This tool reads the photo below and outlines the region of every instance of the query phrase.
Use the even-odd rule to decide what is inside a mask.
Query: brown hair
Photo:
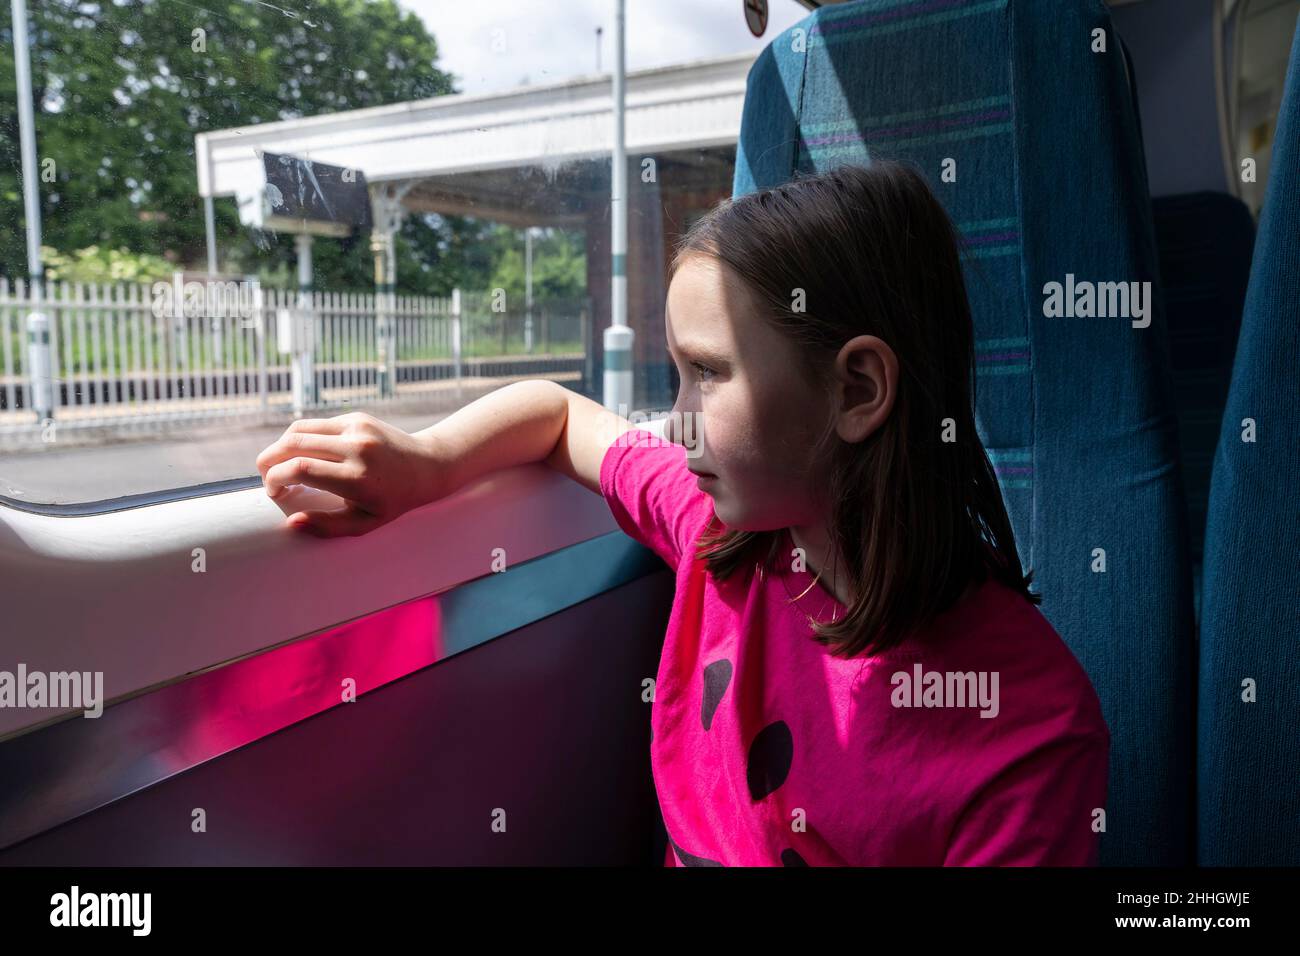
[[[899,162],[873,161],[870,166],[845,165],[819,175],[799,174],[785,184],[720,202],[678,239],[670,276],[689,258],[703,254],[727,266],[750,292],[762,315],[799,347],[802,377],[814,388],[829,389],[831,363],[844,343],[857,335],[876,335],[891,346],[899,363],[898,393],[888,419],[861,444],[840,441],[830,420],[813,458],[829,470],[830,553],[844,555],[853,591],[845,615],[832,623],[813,623],[813,638],[844,658],[888,651],[956,602],[968,584],[982,582],[990,574],[1036,604],[1042,599],[1028,590],[1032,574],[1024,574],[1001,493],[975,424],[974,333],[953,225],[919,173]],[[785,531],[721,530],[701,536],[696,550],[716,580],[750,564],[772,567]],[[944,420],[955,422],[955,442],[941,441]],[[804,311],[793,311],[795,289],[802,289]]]

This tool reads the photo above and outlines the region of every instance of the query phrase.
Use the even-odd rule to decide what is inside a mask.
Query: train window
[[[255,479],[254,457],[294,420],[364,410],[414,432],[509,380],[544,376],[596,397],[603,381],[601,330],[610,323],[610,170],[613,7],[607,4],[269,3],[26,3],[25,58],[0,29],[0,113],[6,128],[31,134],[4,142],[0,191],[0,502],[31,507],[136,500]],[[661,335],[666,251],[690,214],[730,194],[747,67],[767,40],[808,13],[802,4],[775,4],[765,38],[753,37],[739,9],[630,5],[627,15],[628,315],[645,334],[635,347],[636,403],[649,409],[671,402],[673,379]],[[19,105],[29,88],[32,123]]]
[[[1300,0],[1241,0],[1233,41],[1234,53],[1232,60],[1234,74],[1229,108],[1236,154],[1236,172],[1241,182],[1241,199],[1258,215],[1263,202],[1271,161],[1272,148],[1290,53],[1300,11]]]

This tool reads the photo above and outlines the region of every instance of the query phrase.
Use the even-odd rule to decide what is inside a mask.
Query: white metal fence
[[[492,294],[455,294],[449,298],[320,292],[302,293],[260,287],[256,282],[212,281],[141,284],[45,283],[41,288],[0,278],[0,444],[25,445],[52,429],[98,432],[152,429],[165,424],[237,418],[270,423],[311,409],[334,410],[373,404],[410,403],[430,408],[453,407],[514,377],[548,377],[575,383],[589,374],[590,299],[558,300],[505,310]]]

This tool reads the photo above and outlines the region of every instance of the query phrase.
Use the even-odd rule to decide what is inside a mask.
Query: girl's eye
[[[704,381],[708,380],[707,376],[710,376],[714,374],[713,370],[697,362],[690,362],[691,366]]]

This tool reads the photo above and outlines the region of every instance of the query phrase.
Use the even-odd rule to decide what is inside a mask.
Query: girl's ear
[[[884,424],[892,409],[898,388],[898,364],[896,355],[890,346],[877,336],[860,335],[845,343],[837,355],[834,366],[836,430],[840,437],[847,442],[862,442]]]

